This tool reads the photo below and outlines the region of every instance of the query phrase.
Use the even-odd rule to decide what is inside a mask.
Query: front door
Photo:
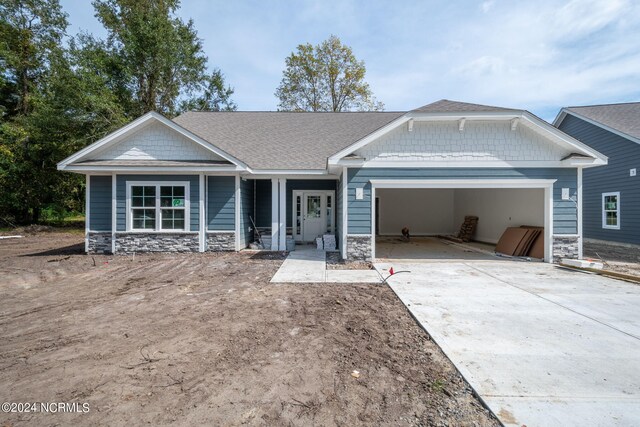
[[[312,242],[318,237],[322,235],[326,229],[326,195],[322,193],[309,193],[305,192],[303,196],[303,241]]]

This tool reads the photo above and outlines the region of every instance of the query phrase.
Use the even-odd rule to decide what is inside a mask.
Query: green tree
[[[357,60],[351,48],[342,44],[338,37],[333,35],[315,47],[308,43],[299,45],[296,51],[286,58],[286,67],[284,71],[282,80],[275,94],[279,101],[279,109],[286,111],[330,111],[334,112],[349,111],[376,111],[383,110],[384,106],[381,102],[376,101],[368,84],[364,80],[366,69],[363,61]]]
[[[177,0],[95,0],[93,4],[96,10],[96,16],[109,32],[106,41],[98,41],[89,37],[84,37],[83,46],[94,50],[102,48],[104,57],[100,64],[108,67],[107,74],[115,71],[120,88],[113,88],[131,102],[129,111],[133,117],[154,110],[171,117],[180,112],[181,108],[198,105],[202,109],[233,107],[233,102],[229,99],[234,90],[225,86],[222,74],[217,70],[208,76],[206,70],[207,58],[191,19],[185,23],[175,14],[181,3]]]
[[[60,211],[82,210],[83,204],[83,180],[81,176],[56,172],[57,162],[124,123],[124,116],[118,100],[111,92],[100,75],[89,71],[89,67],[82,67],[83,56],[76,57],[61,46],[66,29],[66,18],[57,0],[20,1],[0,0],[0,28],[3,34],[0,52],[2,83],[0,106],[3,112],[0,118],[0,216],[21,223],[38,222],[44,208]]]
[[[182,102],[180,106],[180,111],[187,111],[191,110],[200,111],[233,111],[237,110],[237,106],[230,96],[235,92],[231,87],[225,84],[224,77],[222,73],[219,69],[215,69],[209,76],[207,76],[200,94]]]
[[[4,114],[13,115],[18,113],[27,114],[32,106],[32,96],[41,80],[46,76],[48,62],[55,56],[61,53],[60,45],[67,26],[66,14],[62,10],[58,1],[48,0],[0,0],[0,70],[3,99]]]

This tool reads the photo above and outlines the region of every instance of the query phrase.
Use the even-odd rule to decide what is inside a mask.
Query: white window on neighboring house
[[[189,231],[189,182],[127,182],[127,231]]]
[[[602,228],[609,229],[620,229],[620,192],[602,193]]]

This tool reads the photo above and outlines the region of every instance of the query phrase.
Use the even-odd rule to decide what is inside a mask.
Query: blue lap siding
[[[188,181],[190,184],[190,192],[189,196],[190,200],[190,231],[198,231],[199,227],[199,176],[195,175],[118,175],[116,182],[116,196],[117,200],[116,211],[116,231],[126,231],[126,183],[129,181],[147,182]]]
[[[271,227],[272,211],[272,185],[271,180],[266,180],[255,180],[255,221],[257,227]]]
[[[587,238],[640,245],[640,144],[618,135],[600,127],[568,114],[560,124],[558,128],[608,157],[608,165],[585,169],[583,173],[583,229],[584,237]],[[602,193],[620,192],[620,230],[602,228]],[[630,176],[630,171],[634,167],[637,171],[637,176]]]
[[[561,188],[569,188],[571,196],[576,197],[577,189],[577,170],[573,168],[522,168],[518,169],[502,168],[386,168],[362,168],[348,170],[348,200],[347,204],[348,220],[348,234],[371,234],[371,179],[514,179],[518,178],[527,179],[556,179],[553,192],[553,234],[577,234],[577,205],[572,201],[561,201]],[[354,199],[357,187],[364,187],[364,197],[361,201]]]
[[[90,176],[89,199],[89,214],[87,219],[90,231],[111,231],[112,225],[112,176]]]
[[[207,179],[207,229],[218,231],[235,231],[235,176],[209,176]]]

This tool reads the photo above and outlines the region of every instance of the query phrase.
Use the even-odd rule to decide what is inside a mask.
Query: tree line
[[[95,15],[107,33],[103,39],[86,32],[68,36],[68,17],[57,0],[0,0],[0,219],[7,224],[37,223],[45,219],[82,211],[84,202],[84,176],[56,171],[57,162],[147,112],[156,111],[170,118],[188,110],[211,111],[233,111],[238,108],[232,97],[234,91],[219,68],[209,68],[203,45],[192,20],[186,21],[177,16],[180,0],[93,0]],[[279,110],[311,111],[381,110],[384,106],[375,100],[364,78],[365,67],[337,37],[332,36],[318,46],[300,45],[286,60],[282,81],[276,91]]]

